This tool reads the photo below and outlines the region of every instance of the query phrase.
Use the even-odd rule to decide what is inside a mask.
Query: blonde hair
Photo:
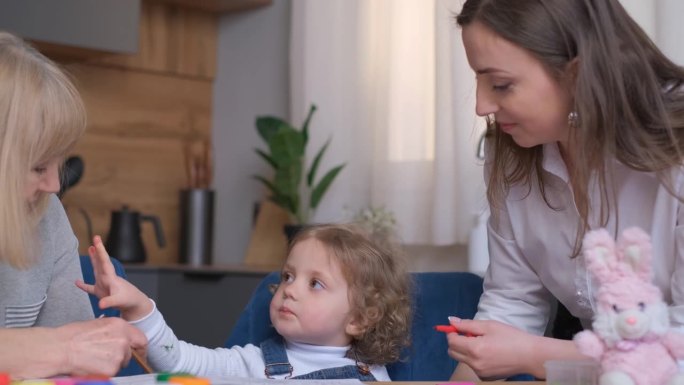
[[[411,278],[406,269],[403,259],[398,257],[388,244],[376,242],[360,227],[353,225],[341,225],[330,224],[305,227],[297,233],[289,248],[306,239],[315,239],[322,243],[339,264],[342,272],[349,286],[352,317],[361,325],[365,326],[363,333],[354,337],[349,354],[349,358],[355,358],[364,363],[382,365],[397,361],[401,358],[401,350],[410,344],[411,306]]]
[[[42,246],[37,238],[37,226],[47,206],[48,193],[29,205],[25,196],[25,186],[28,174],[37,166],[49,160],[63,158],[85,131],[85,108],[76,88],[58,66],[15,35],[0,31],[0,178],[2,185],[0,196],[0,260],[19,268],[26,268],[35,261]]]

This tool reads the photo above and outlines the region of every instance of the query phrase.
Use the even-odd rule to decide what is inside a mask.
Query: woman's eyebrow
[[[476,74],[480,75],[482,74],[499,73],[497,72],[509,73],[506,71],[498,68],[490,67],[485,67],[487,68],[475,70]]]

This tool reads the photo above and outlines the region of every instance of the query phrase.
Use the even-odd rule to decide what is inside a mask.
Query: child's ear
[[[351,319],[347,324],[345,328],[345,333],[350,336],[355,337],[363,334],[365,331],[367,327],[364,322],[360,322],[360,320],[355,319]]]
[[[375,307],[370,307],[365,313],[361,314],[357,314],[350,319],[347,324],[345,328],[346,334],[353,337],[357,337],[361,336],[365,333],[374,325],[378,322],[380,317]]]
[[[369,328],[377,324],[381,318],[381,314],[377,307],[370,307],[362,314],[357,314],[350,319],[347,324],[345,328],[345,332],[349,335],[353,337],[360,336],[367,332]]]

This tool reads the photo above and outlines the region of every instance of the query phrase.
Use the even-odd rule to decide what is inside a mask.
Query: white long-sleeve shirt
[[[131,323],[145,333],[148,340],[147,357],[154,370],[169,372],[182,372],[205,377],[229,377],[266,378],[264,362],[260,347],[250,344],[243,347],[219,348],[212,349],[198,346],[179,340],[165,322],[163,316],[154,305],[153,311],[145,317]],[[355,365],[355,361],[344,356],[350,346],[319,346],[286,341],[286,350],[289,361],[293,368],[293,377],[305,374],[322,369],[350,365]],[[385,366],[374,365],[369,367],[377,381],[391,381]],[[272,376],[277,379],[283,379],[286,375]]]
[[[546,195],[556,210],[549,208],[542,198],[534,178],[531,192],[525,185],[512,188],[499,215],[501,219],[497,225],[490,219],[488,226],[490,265],[485,277],[484,290],[475,319],[498,320],[538,335],[543,334],[549,318],[551,300],[554,295],[569,311],[580,319],[585,327],[590,327],[594,308],[591,280],[585,268],[583,256],[571,259],[579,217],[574,201],[566,166],[562,160],[557,144],[546,144],[544,148],[543,171],[547,180]],[[615,216],[615,201],[607,226],[608,232],[619,234],[628,227],[638,226],[650,234],[652,241],[654,282],[663,292],[665,301],[670,305],[671,320],[674,327],[684,331],[684,213],[681,202],[666,190],[654,173],[634,171],[614,160],[609,172],[613,179],[620,216]],[[590,226],[596,228],[599,222],[597,206],[600,198],[597,181],[593,179],[588,192],[591,205]],[[684,192],[684,173],[680,167],[668,171],[673,179],[675,192],[681,196]]]

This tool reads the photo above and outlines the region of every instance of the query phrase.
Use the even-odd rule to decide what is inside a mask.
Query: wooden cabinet
[[[88,226],[92,225],[92,232],[107,237],[111,213],[126,205],[132,210],[160,217],[167,241],[165,249],[157,247],[152,229],[143,228],[142,235],[147,251],[148,262],[155,264],[178,262],[179,192],[189,186],[185,169],[188,150],[198,147],[211,148],[212,104],[214,80],[216,69],[218,20],[221,12],[240,11],[270,4],[269,0],[0,0],[0,27],[31,41],[44,53],[60,63],[73,77],[86,106],[88,121],[86,133],[69,155],[81,156],[85,164],[84,176],[62,199],[79,242],[81,254],[87,254]],[[89,220],[84,221],[82,212],[89,213]]]
[[[71,48],[72,52],[79,50],[95,52],[124,53],[135,53],[138,48],[138,30],[142,0],[3,0],[0,3],[0,29],[6,30],[48,47],[64,46]]]
[[[214,44],[214,39],[194,41],[187,39],[187,35],[194,37],[207,34],[196,30],[206,28],[205,16],[188,17],[181,9],[214,13],[237,12],[270,5],[273,0],[145,0],[146,3],[156,3],[172,15],[155,15],[156,20],[166,20],[166,23],[157,23],[151,30],[147,24],[151,19],[141,20],[141,0],[0,0],[0,29],[10,31],[32,42],[46,55],[61,61],[80,61],[109,54],[134,54],[140,51],[139,44],[155,45],[154,52],[142,47],[147,54],[141,57],[110,57],[103,62],[131,64],[150,63],[153,69],[164,68],[160,62],[169,59],[160,55],[176,54],[181,56],[172,60],[182,66],[183,57],[207,54],[204,46]],[[182,18],[183,28],[181,35],[169,35],[158,27],[175,28],[173,18]],[[213,74],[213,62],[204,60],[211,68],[202,68],[199,72],[204,76]],[[210,22],[208,28],[214,28]],[[170,50],[166,45],[173,45]]]
[[[179,193],[190,185],[186,173],[186,154],[190,148],[211,147],[213,89],[216,70],[218,14],[166,0],[144,0],[141,5],[138,52],[131,55],[103,55],[67,63],[66,68],[75,77],[77,86],[84,99],[88,115],[88,126],[85,136],[78,142],[71,155],[79,155],[84,159],[85,171],[82,180],[65,194],[63,201],[68,207],[67,213],[81,244],[80,252],[84,254],[89,243],[85,223],[78,213],[83,209],[91,216],[93,233],[108,235],[111,211],[126,205],[132,210],[160,217],[167,242],[165,249],[157,247],[153,230],[143,226],[142,235],[147,251],[147,261],[152,264],[171,264],[179,261]],[[208,3],[207,0],[196,0],[193,4]],[[224,3],[252,3],[239,0]]]
[[[180,191],[188,186],[185,170],[185,148],[196,143],[211,143],[212,92],[216,62],[216,38],[217,18],[215,14],[143,0],[141,11],[139,51],[133,55],[108,55],[68,64],[66,68],[75,78],[77,86],[84,100],[88,116],[88,125],[85,135],[73,149],[73,155],[81,155],[85,164],[84,175],[80,182],[65,194],[63,200],[84,255],[90,242],[77,209],[83,209],[91,215],[93,233],[106,236],[109,231],[111,211],[126,205],[132,210],[160,218],[167,242],[165,249],[157,247],[153,230],[144,225],[141,234],[147,251],[147,261],[154,264],[178,262]]]
[[[243,11],[272,4],[272,0],[153,0],[155,1],[164,2],[170,4],[175,4],[180,6],[218,13],[229,12]]]

